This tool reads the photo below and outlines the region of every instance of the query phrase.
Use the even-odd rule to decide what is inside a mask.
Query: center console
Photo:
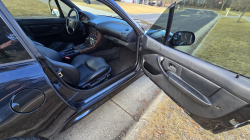
[[[96,29],[95,27],[90,27],[89,30],[89,34],[88,39],[87,37],[85,43],[79,45],[74,47],[74,49],[78,50],[81,54],[82,54],[95,49],[99,44],[101,40],[102,36]]]
[[[76,56],[77,55],[82,54],[95,49],[99,44],[101,40],[102,36],[96,29],[95,27],[89,27],[89,35],[86,39],[85,43],[81,44],[69,49],[61,51],[59,54],[64,58],[66,59],[70,59]]]

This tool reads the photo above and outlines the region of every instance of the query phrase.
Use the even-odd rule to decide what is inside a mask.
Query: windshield
[[[109,17],[122,18],[117,14],[110,8],[104,4],[95,0],[91,0],[91,4],[86,4],[88,3],[83,2],[83,0],[71,0],[71,2],[72,2],[79,8],[84,11],[86,11],[96,15],[111,16]],[[69,11],[65,12],[68,13],[68,12]]]

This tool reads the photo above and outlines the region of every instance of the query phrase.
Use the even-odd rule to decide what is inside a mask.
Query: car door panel
[[[52,19],[24,19],[21,21],[17,21],[21,27],[24,31],[30,33],[35,37],[41,37],[45,36],[58,35],[62,32],[65,27],[66,20],[64,18],[60,18],[54,19],[50,18]]]
[[[248,108],[250,97],[249,95],[250,91],[250,81],[248,78],[241,76],[236,78],[237,74],[211,64],[173,49],[160,43],[147,35],[144,35],[142,43],[142,68],[145,74],[161,88],[167,95],[188,112],[190,116],[196,120],[203,128],[211,130],[214,133],[218,133],[235,127],[230,121],[238,118],[238,124],[242,123],[250,119],[249,114],[245,112],[243,116],[234,115],[241,110]],[[230,116],[229,114],[235,114]]]
[[[182,68],[182,71],[180,76],[182,80],[188,83],[188,84],[196,89],[205,96],[209,97],[210,96],[217,92],[217,91],[222,88],[221,87],[197,74],[185,68]]]
[[[29,27],[31,30],[35,35],[35,37],[38,33],[38,35],[41,34],[46,34],[50,32],[50,30],[49,25],[37,25],[35,26],[29,26]]]
[[[86,37],[80,32],[74,33],[76,34],[70,35],[68,34],[65,27],[66,23],[66,19],[64,18],[49,18],[47,19],[28,19],[16,20],[23,30],[31,39],[41,43],[46,46],[48,47],[53,43],[57,41],[73,43],[76,45],[82,43]]]

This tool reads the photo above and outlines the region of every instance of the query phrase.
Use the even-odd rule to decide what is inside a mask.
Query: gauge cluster
[[[82,22],[87,24],[89,20],[89,19],[86,15],[82,13],[80,16],[81,23]]]
[[[124,20],[106,16],[100,15],[98,15],[98,16],[88,12],[84,11],[80,10],[82,11],[79,11],[80,19],[81,22],[87,24],[88,27],[89,25],[89,37],[91,44],[95,44],[96,39],[97,35],[97,31],[105,38],[119,45],[127,48],[133,51],[136,51],[137,47],[137,36],[135,32],[132,27],[128,24]]]

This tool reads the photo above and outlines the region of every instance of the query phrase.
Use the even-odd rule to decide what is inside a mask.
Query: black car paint
[[[61,112],[66,106],[63,102],[56,94],[53,90],[48,83],[47,78],[40,65],[36,60],[32,62],[23,63],[2,67],[0,67],[0,84],[1,82],[0,91],[0,99],[0,113],[1,111],[0,120],[0,138],[4,138],[16,136],[29,135],[33,135],[46,128]],[[11,99],[18,94],[18,93],[28,89],[32,91],[33,90],[38,90],[42,91],[45,97],[45,101],[42,106],[39,102],[38,107],[36,110],[29,112],[22,113],[18,113],[12,109],[11,104]],[[19,97],[17,96],[20,104],[25,104],[25,107],[36,106],[36,100],[39,100],[39,95],[34,98],[30,98],[33,92],[26,92],[26,98]],[[29,104],[26,104],[31,101],[33,101]]]

